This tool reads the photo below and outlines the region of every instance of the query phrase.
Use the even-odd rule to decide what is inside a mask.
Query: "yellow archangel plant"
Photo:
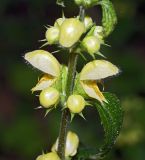
[[[55,143],[52,147],[51,152],[38,156],[36,160],[62,160],[99,159],[103,157],[109,152],[116,140],[121,128],[122,122],[122,110],[118,98],[113,94],[102,91],[99,84],[102,84],[104,89],[103,80],[105,79],[119,74],[120,71],[117,66],[106,60],[104,55],[100,51],[101,45],[105,45],[105,39],[113,30],[117,20],[113,4],[108,0],[71,0],[80,7],[80,12],[77,17],[67,18],[64,15],[56,20],[53,26],[46,27],[45,40],[44,38],[45,44],[41,47],[48,45],[55,45],[57,46],[68,55],[68,66],[59,63],[59,61],[49,52],[41,49],[26,53],[23,58],[35,68],[39,70],[44,74],[38,80],[37,84],[31,89],[32,93],[37,92],[39,93],[40,108],[46,109],[46,115],[52,110],[57,107],[60,107],[62,112],[62,116],[59,135]],[[94,107],[98,110],[105,132],[105,139],[103,145],[98,149],[89,150],[80,148],[79,143],[80,140],[77,134],[71,131],[68,132],[68,127],[75,115],[79,115],[84,118],[83,112],[85,108],[90,106]],[[102,25],[98,26],[94,23],[92,18],[88,16],[85,16],[85,9],[96,5],[101,5],[103,14],[102,21]],[[77,73],[76,67],[78,55],[79,56],[85,57],[85,54],[89,54],[93,59],[85,64],[81,71]],[[57,0],[58,5],[65,6],[64,0]],[[101,56],[104,58],[98,59],[96,56]]]

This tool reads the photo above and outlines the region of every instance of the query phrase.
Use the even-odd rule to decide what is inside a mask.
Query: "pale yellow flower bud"
[[[102,26],[96,26],[94,30],[94,31],[93,35],[99,39],[101,44],[104,43],[103,38],[104,32],[103,34],[104,31]]]
[[[78,42],[81,36],[84,32],[85,31],[85,27],[84,23],[80,22],[77,18],[68,18],[70,19],[66,19],[62,24],[60,28],[60,35],[59,42],[62,46],[67,48],[71,47],[77,42]]]
[[[46,39],[48,42],[48,44],[51,44],[49,45],[57,43],[59,39],[59,32],[60,32],[58,27],[50,27],[52,28],[48,28],[45,35]]]
[[[87,16],[86,16],[84,20],[84,22],[86,30],[90,29],[93,24],[93,21],[91,17]]]
[[[75,114],[76,113],[81,113],[82,111],[85,107],[85,102],[84,98],[80,95],[73,95],[69,96],[69,97],[67,101],[67,107],[69,108],[70,112]]]
[[[65,18],[59,18],[55,21],[54,26],[59,28],[59,26],[60,28],[63,22],[64,22]]]
[[[59,93],[55,88],[49,87],[49,88],[42,90],[42,91],[39,96],[40,104],[45,108],[50,108],[54,105],[58,103],[59,97],[60,96]]]
[[[97,53],[99,51],[100,47],[100,42],[98,38],[94,36],[87,36],[87,38],[86,36],[82,42],[82,44],[84,48],[86,51],[87,52],[92,55],[93,54]]]

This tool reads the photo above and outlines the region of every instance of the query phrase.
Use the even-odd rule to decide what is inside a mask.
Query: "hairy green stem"
[[[70,114],[68,109],[65,109],[62,113],[61,123],[60,128],[59,137],[58,150],[58,154],[61,159],[61,160],[65,160],[65,148],[67,132],[68,126],[70,122]],[[70,54],[68,66],[68,75],[66,89],[66,99],[72,94],[73,90],[74,83],[75,79],[76,68],[77,60],[77,56],[78,58],[77,54],[71,52]]]
[[[61,160],[65,160],[65,149],[67,133],[68,128],[70,121],[70,113],[68,109],[64,109],[64,111],[62,113],[60,128],[59,135],[58,150],[58,154],[61,159]],[[77,53],[74,52],[74,50],[70,50],[70,54],[68,64],[68,72],[66,88],[66,101],[68,97],[73,93],[73,89],[75,80],[76,70],[77,61],[78,57]],[[84,19],[85,14],[85,10],[81,7],[80,8],[80,20],[83,21]]]

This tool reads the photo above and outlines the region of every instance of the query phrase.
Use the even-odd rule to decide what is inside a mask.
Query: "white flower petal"
[[[55,143],[54,143],[51,149],[52,152],[57,152],[58,148],[58,137]]]
[[[49,87],[54,83],[56,79],[49,75],[44,75],[39,81],[36,85],[36,86],[31,89],[32,92],[37,91],[43,90]]]
[[[100,90],[99,89],[96,83],[92,81],[93,82],[81,82],[83,88],[86,93],[89,97],[94,98],[101,102],[102,104],[103,101],[107,103],[107,101]]]
[[[116,66],[109,62],[105,60],[96,60],[92,61],[86,64],[82,70],[80,74],[80,80],[98,80],[102,79],[115,75],[119,73],[119,69]]]
[[[29,52],[25,54],[24,59],[28,61],[31,65],[40,70],[43,72],[44,72],[53,76],[54,76],[58,77],[60,73],[60,65],[56,58],[48,52],[43,50],[34,50],[36,51]]]
[[[79,144],[79,137],[73,132],[69,131],[67,135],[66,144],[65,153],[65,157],[68,157],[73,156],[77,153],[77,149]],[[54,145],[52,146],[51,151],[53,152],[57,152],[58,148],[58,137]]]
[[[69,131],[67,135],[66,147],[65,154],[66,157],[70,156],[74,156],[77,152],[77,149],[79,144],[79,140],[78,136],[74,133],[70,131]]]

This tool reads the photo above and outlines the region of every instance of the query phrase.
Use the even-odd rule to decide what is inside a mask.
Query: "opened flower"
[[[49,87],[53,85],[59,77],[60,73],[61,66],[55,57],[48,52],[43,50],[34,50],[36,51],[29,52],[25,54],[24,58],[34,67],[38,69],[44,73],[44,75],[39,81],[37,85],[33,88],[32,87],[32,92],[42,90]]]
[[[79,80],[83,89],[88,96],[96,99],[102,103],[107,101],[104,96],[102,92],[100,90],[97,84],[101,80],[106,78],[109,77],[113,76],[119,73],[119,69],[116,66],[109,62],[105,60],[95,60],[86,64],[82,70],[80,74],[80,80]]]

